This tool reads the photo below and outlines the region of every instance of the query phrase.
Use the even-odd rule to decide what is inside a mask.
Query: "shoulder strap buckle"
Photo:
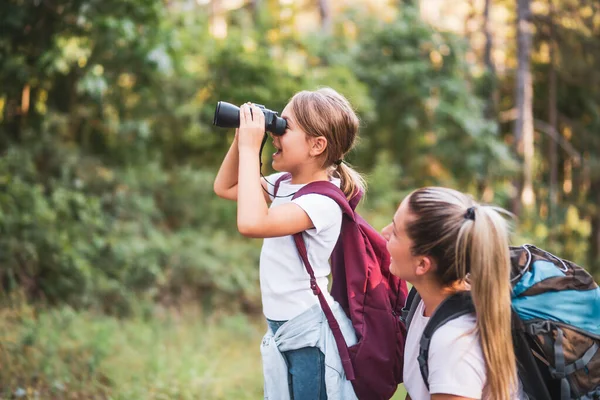
[[[321,291],[317,283],[315,278],[311,278],[310,281],[310,286],[312,290],[314,295],[318,295],[322,292]]]
[[[531,335],[535,335],[543,333],[547,333],[551,332],[552,328],[551,322],[547,320],[543,320],[541,321],[537,321],[530,323],[526,324],[526,332]]]

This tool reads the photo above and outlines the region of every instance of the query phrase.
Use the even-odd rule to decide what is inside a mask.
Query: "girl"
[[[431,187],[414,191],[402,201],[391,223],[383,231],[392,260],[390,270],[393,274],[412,283],[422,297],[408,331],[404,363],[404,381],[409,397],[416,400],[427,399],[483,399],[504,400],[512,398],[517,384],[516,366],[511,333],[511,306],[510,265],[507,221],[500,215],[508,212],[499,208],[477,204],[468,196],[451,189]],[[419,352],[421,336],[430,316],[450,294],[470,288],[475,308],[475,315],[465,315],[444,324],[434,334],[430,344],[428,360],[429,372],[429,391],[421,375],[417,359]]]
[[[349,197],[357,190],[364,190],[363,182],[359,174],[341,161],[352,148],[358,133],[359,121],[348,101],[333,89],[325,88],[313,92],[303,91],[295,94],[280,116],[287,121],[287,131],[281,136],[271,136],[276,149],[272,164],[274,170],[282,171],[261,180],[259,154],[265,126],[264,116],[258,107],[248,103],[240,107],[240,126],[214,182],[214,190],[218,196],[238,202],[237,223],[240,233],[249,237],[264,238],[260,259],[260,278],[263,312],[268,322],[268,330],[261,346],[265,379],[265,398],[280,399],[356,399],[351,383],[345,377],[335,342],[317,298],[310,289],[309,276],[299,256],[291,234],[302,232],[319,287],[323,290],[345,337],[348,347],[356,343],[356,337],[351,323],[341,308],[326,291],[330,271],[329,258],[340,234],[342,218],[342,211],[335,201],[322,195],[310,194],[291,201],[292,196],[303,186],[314,181],[332,181]],[[280,183],[277,196],[273,197],[273,184],[287,172],[292,177]]]

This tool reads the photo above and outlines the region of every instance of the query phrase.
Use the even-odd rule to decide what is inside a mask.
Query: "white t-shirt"
[[[310,278],[300,257],[292,235],[265,239],[260,256],[260,278],[263,312],[267,319],[282,321],[291,319],[318,303],[318,297],[314,295],[310,287]],[[329,259],[340,234],[342,219],[342,211],[336,202],[328,197],[316,194],[307,194],[292,201],[302,208],[312,221],[314,228],[308,230],[303,233],[309,259],[319,286],[329,303],[334,302],[328,291],[328,277],[331,271]],[[273,201],[270,207],[274,207],[290,202],[294,193],[304,186],[303,184],[292,185],[290,179],[280,183],[276,198],[271,197]],[[277,173],[266,177],[267,181],[274,185],[282,173]],[[333,178],[331,182],[340,187],[340,180]],[[273,187],[267,184],[269,193],[273,194]]]
[[[430,345],[428,359],[429,374],[428,379],[430,391],[428,391],[422,378],[417,358],[419,354],[420,342],[423,332],[430,318],[423,315],[424,309],[424,304],[421,300],[415,313],[408,332],[405,349],[404,368],[404,384],[412,400],[419,400],[430,399],[430,394],[448,394],[477,399],[481,399],[484,386],[486,382],[486,367],[478,335],[474,329],[476,325],[476,318],[474,314],[463,315],[444,324],[433,334]]]

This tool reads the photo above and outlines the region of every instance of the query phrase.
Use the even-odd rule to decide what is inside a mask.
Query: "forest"
[[[250,100],[280,112],[295,92],[331,86],[350,100],[361,120],[360,143],[347,160],[365,176],[369,188],[359,212],[378,230],[388,224],[402,198],[416,188],[429,185],[446,186],[470,193],[480,202],[497,204],[516,214],[513,244],[532,243],[584,267],[600,281],[600,3],[596,0],[297,0],[4,0],[0,6],[0,366],[0,398],[141,399],[262,399],[259,345],[265,326],[261,313],[258,264],[261,241],[245,238],[236,231],[236,205],[218,198],[213,192],[213,180],[235,132],[212,125],[217,101],[241,104]],[[262,155],[264,175],[271,173],[269,144]]]

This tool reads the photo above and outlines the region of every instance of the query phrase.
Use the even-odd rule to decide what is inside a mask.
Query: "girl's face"
[[[415,276],[415,271],[420,261],[421,257],[412,256],[411,249],[413,243],[407,234],[405,228],[407,219],[413,217],[409,214],[408,207],[408,197],[403,200],[393,218],[392,223],[387,226],[383,229],[382,233],[387,242],[387,248],[391,257],[390,272],[394,275],[400,278],[411,282]]]
[[[297,123],[293,114],[291,105],[289,103],[284,109],[281,115],[287,122],[287,128],[284,134],[280,136],[272,135],[273,144],[277,151],[273,155],[272,167],[277,171],[283,171],[292,173],[292,175],[313,159],[310,154],[312,141]]]

